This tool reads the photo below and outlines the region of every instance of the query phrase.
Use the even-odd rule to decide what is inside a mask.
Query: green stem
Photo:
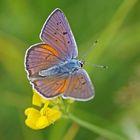
[[[111,140],[126,140],[126,138],[123,138],[123,137],[108,130],[101,128],[100,127],[85,121],[80,119],[75,116],[71,114],[69,114],[69,118],[73,121],[80,125],[80,126],[88,129],[93,132],[102,136]]]
[[[79,125],[77,123],[73,122],[71,126],[66,133],[63,139],[64,140],[74,140],[75,137],[79,130]]]

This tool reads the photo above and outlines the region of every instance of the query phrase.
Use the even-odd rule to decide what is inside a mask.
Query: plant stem
[[[126,138],[123,138],[123,137],[108,130],[101,128],[100,127],[90,123],[82,120],[71,114],[69,114],[69,118],[73,121],[80,125],[80,126],[88,129],[93,132],[102,136],[111,140],[126,140]]]
[[[71,126],[68,130],[63,139],[64,140],[74,140],[75,137],[79,129],[79,125],[77,123],[73,122]]]

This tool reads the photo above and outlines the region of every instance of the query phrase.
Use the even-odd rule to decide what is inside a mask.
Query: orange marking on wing
[[[60,90],[60,93],[64,93],[66,89],[68,84],[68,80],[65,80],[63,85]]]
[[[56,93],[57,93],[61,94],[65,92],[68,82],[68,80],[63,80],[62,84],[63,83],[55,92]]]
[[[46,49],[53,53],[54,55],[59,56],[58,52],[53,48],[47,45],[42,45],[41,47]]]

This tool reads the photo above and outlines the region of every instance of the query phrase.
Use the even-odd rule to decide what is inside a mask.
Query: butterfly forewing
[[[77,46],[73,35],[68,22],[64,14],[60,9],[56,9],[49,17],[45,23],[43,27],[41,32],[40,37],[44,42],[49,44],[53,47],[59,52],[60,52],[62,58],[65,60],[73,58],[76,58],[78,54]]]
[[[80,70],[76,71],[70,75],[69,80],[70,80],[67,88],[63,96],[65,98],[72,98],[76,100],[86,101],[89,100],[94,97],[94,89],[88,75],[86,71],[82,69],[78,69]]]
[[[27,50],[25,58],[25,64],[26,70],[28,74],[29,78],[32,77],[37,77],[39,72],[44,69],[47,69],[61,62],[62,61],[59,53],[53,48],[46,44],[40,43],[42,44],[37,44],[33,46],[29,49]]]

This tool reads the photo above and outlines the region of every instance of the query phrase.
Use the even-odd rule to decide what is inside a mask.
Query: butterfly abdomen
[[[39,75],[42,76],[55,76],[59,74],[60,73],[61,73],[60,67],[56,65],[57,66],[54,66],[48,69],[42,70],[39,72]]]

